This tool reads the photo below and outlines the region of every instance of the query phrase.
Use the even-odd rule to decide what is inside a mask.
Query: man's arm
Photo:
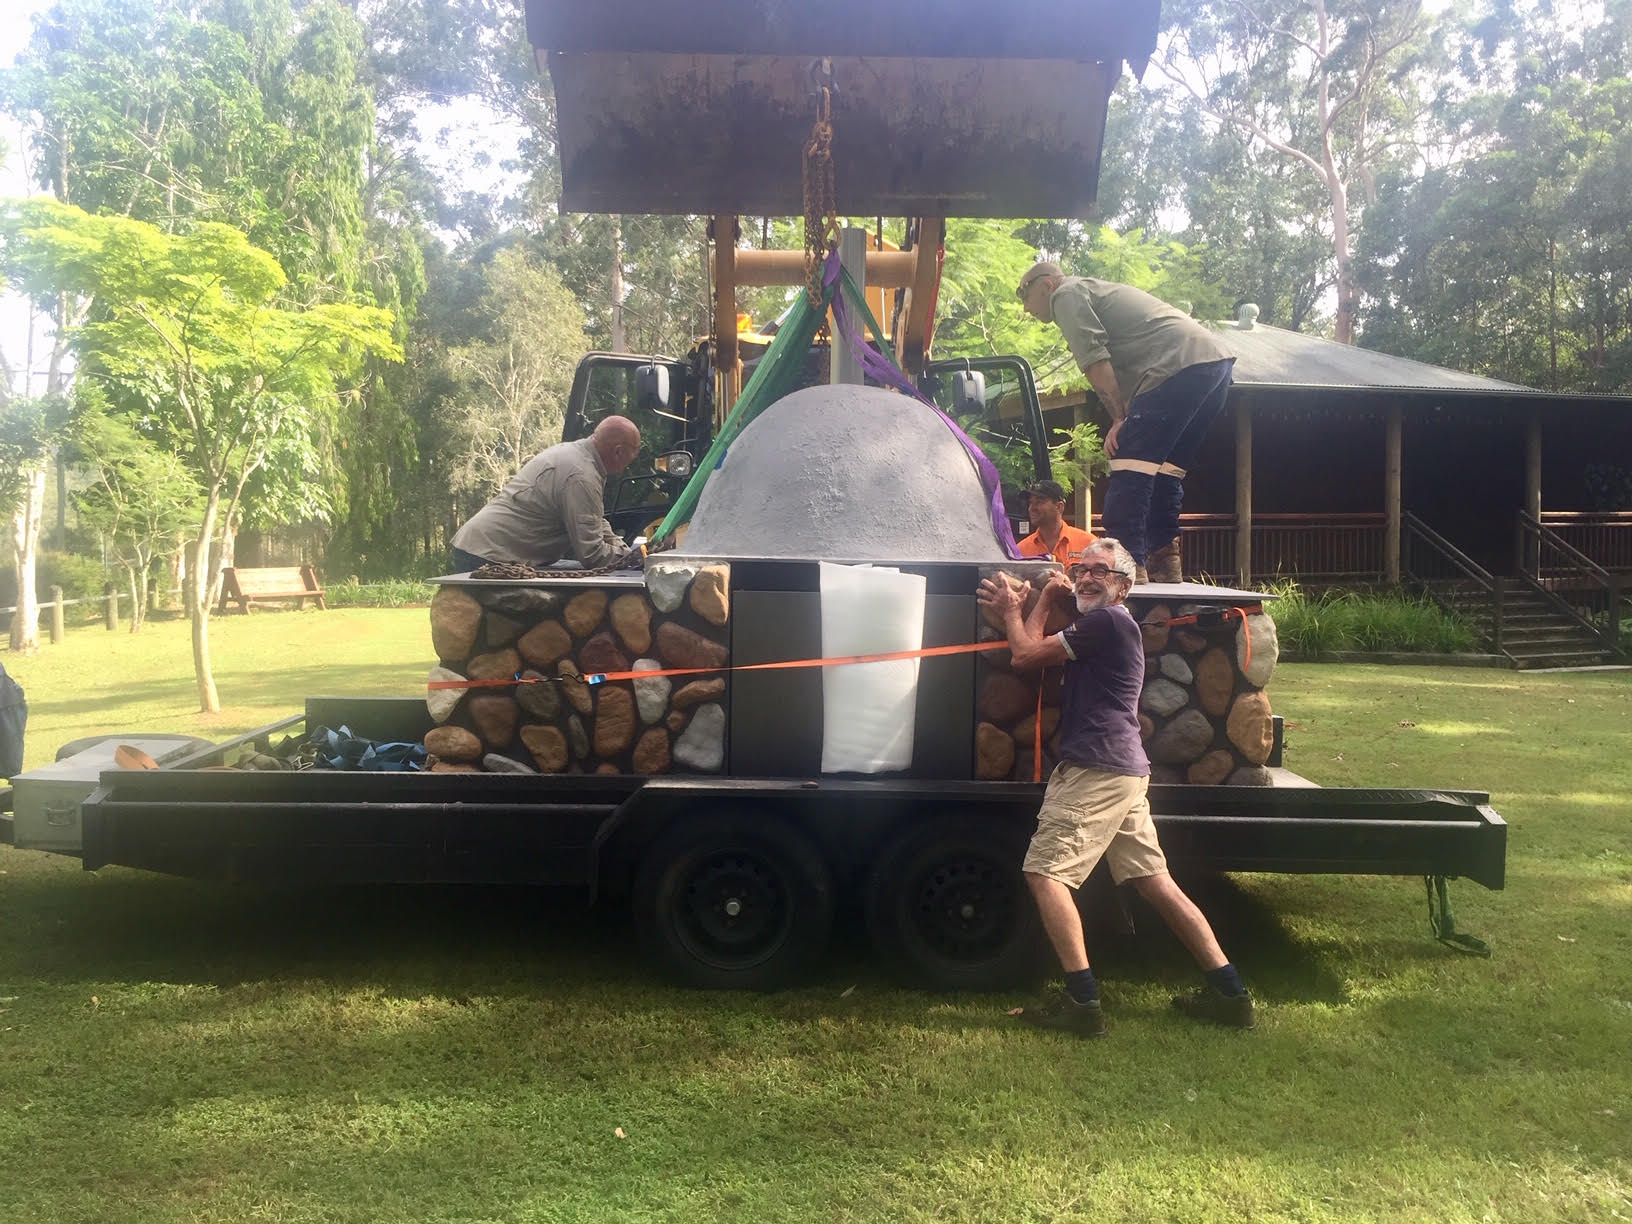
[[[1002,617],[1014,667],[1022,671],[1032,671],[1066,662],[1068,656],[1058,635],[1045,635],[1044,628],[1052,602],[1063,595],[1072,596],[1070,584],[1063,574],[1054,573],[1039,595],[1029,615],[1022,616],[1024,585],[1015,586],[1007,578],[983,579],[977,597],[980,603],[998,612]]]
[[[1099,398],[1111,415],[1112,424],[1103,442],[1103,448],[1107,457],[1114,458],[1118,447],[1120,431],[1128,413],[1128,408],[1109,359],[1102,359],[1085,368],[1084,372]]]
[[[562,489],[560,510],[562,522],[570,542],[572,555],[586,567],[592,569],[609,563],[624,554],[626,546],[604,517],[603,489],[599,481],[592,478],[573,475],[565,481]]]

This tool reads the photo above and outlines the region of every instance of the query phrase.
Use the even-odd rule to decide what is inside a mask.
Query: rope
[[[804,213],[804,249],[807,295],[811,309],[820,310],[824,308],[822,264],[828,252],[838,246],[840,233],[836,212],[835,182],[832,156],[831,87],[822,84],[819,88],[819,100],[810,138],[804,149],[803,176]]]
[[[1492,949],[1479,938],[1456,930],[1454,914],[1449,901],[1447,876],[1424,876],[1425,881],[1430,929],[1437,941],[1454,950],[1465,954],[1488,958],[1492,956]]]

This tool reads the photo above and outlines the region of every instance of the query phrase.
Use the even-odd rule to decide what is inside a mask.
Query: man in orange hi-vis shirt
[[[1028,518],[1035,530],[1019,542],[1018,546],[1021,557],[1034,558],[1050,557],[1068,568],[1078,560],[1083,552],[1097,538],[1088,531],[1068,525],[1064,518],[1066,495],[1061,485],[1053,480],[1039,480],[1028,486]]]

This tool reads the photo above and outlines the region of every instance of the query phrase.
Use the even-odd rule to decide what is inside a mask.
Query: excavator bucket
[[[525,0],[528,35],[555,88],[563,209],[582,212],[801,215],[802,150],[816,115],[819,85],[831,84],[837,206],[842,215],[1085,218],[1095,201],[1108,98],[1126,62],[1139,74],[1155,46],[1160,0],[824,0],[711,0],[700,7],[662,0]]]

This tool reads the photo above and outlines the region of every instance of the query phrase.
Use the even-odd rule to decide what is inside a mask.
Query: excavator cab
[[[640,428],[642,444],[638,457],[621,473],[609,476],[604,495],[606,518],[625,540],[650,533],[692,473],[694,464],[711,443],[711,376],[700,377],[695,363],[707,359],[695,350],[690,360],[600,352],[589,353],[579,362],[569,398],[562,440],[570,441],[589,436],[598,422],[608,415],[624,415]]]

